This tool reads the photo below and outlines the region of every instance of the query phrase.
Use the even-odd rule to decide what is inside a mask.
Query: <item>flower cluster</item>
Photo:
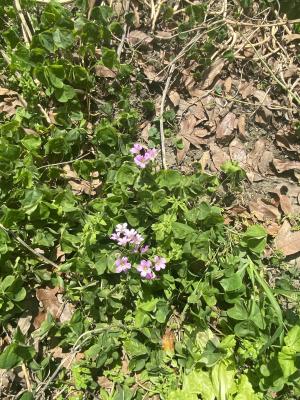
[[[132,244],[136,246],[137,247],[142,243],[144,239],[143,238],[136,230],[127,228],[127,223],[123,223],[125,224],[118,224],[115,229],[115,231],[111,236],[110,238],[115,241],[116,241],[118,245],[122,246],[126,246],[128,244]]]
[[[115,232],[109,237],[113,240],[119,245],[123,247],[129,244],[129,250],[131,244],[131,254],[134,254],[138,253],[142,255],[149,251],[149,246],[147,245],[141,246],[144,239],[136,230],[127,228],[127,223],[122,224],[118,224],[115,229]],[[143,259],[136,265],[136,270],[140,273],[141,278],[151,280],[156,278],[156,272],[157,272],[166,268],[166,259],[157,255],[155,255],[151,260],[147,260]],[[115,262],[116,268],[116,272],[119,273],[126,272],[132,268],[132,264],[126,256],[118,258]]]
[[[149,149],[138,143],[137,144],[136,142],[130,150],[131,153],[135,155],[134,160],[137,166],[144,169],[149,162],[154,160],[157,155],[157,151],[155,148]]]

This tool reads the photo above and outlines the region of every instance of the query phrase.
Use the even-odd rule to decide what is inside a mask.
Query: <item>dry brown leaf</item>
[[[206,145],[208,141],[206,140],[208,139],[203,139],[193,135],[194,134],[183,134],[182,136],[188,140],[191,144],[197,148],[201,148],[201,145]]]
[[[168,39],[172,36],[172,32],[168,31],[157,31],[155,37],[159,39]]]
[[[224,59],[220,59],[218,60],[217,60],[211,65],[207,71],[206,71],[204,80],[201,86],[202,86],[202,89],[209,89],[215,80],[219,75],[224,67],[225,61]]]
[[[34,319],[33,324],[33,325],[35,329],[39,329],[43,321],[46,319],[47,313],[43,311],[41,311],[41,313],[40,311]]]
[[[204,138],[211,135],[211,134],[207,129],[203,128],[195,128],[193,132],[193,135],[200,138]]]
[[[9,95],[17,95],[17,92],[14,91],[6,88],[0,87],[0,96]]]
[[[110,390],[114,387],[114,383],[108,379],[108,378],[104,376],[101,376],[97,378],[97,381],[100,387],[100,388],[108,390]]]
[[[115,72],[109,68],[103,65],[95,65],[95,75],[98,76],[108,78],[115,78],[116,76],[116,72]]]
[[[232,140],[229,146],[229,150],[230,156],[232,161],[236,161],[243,169],[244,167],[245,169],[246,165],[247,156],[245,148],[243,144],[239,139],[236,138]]]
[[[277,207],[274,206],[270,204],[266,204],[262,199],[258,199],[255,201],[250,201],[249,203],[249,207],[250,211],[259,221],[272,220],[278,220],[280,217],[280,213]]]
[[[23,335],[26,335],[30,328],[31,327],[32,315],[26,315],[28,316],[21,317],[19,318],[18,323],[18,327],[21,331]]]
[[[168,352],[173,352],[174,350],[175,335],[174,334],[170,329],[166,329],[165,333],[162,338],[162,347],[163,351]]]
[[[220,171],[221,167],[225,162],[230,161],[230,158],[228,154],[224,152],[221,148],[219,148],[216,144],[212,143],[209,147],[210,149],[211,157],[214,165],[217,171]]]
[[[259,172],[264,175],[265,174],[270,171],[270,165],[273,159],[273,154],[272,152],[267,150],[268,151],[264,151],[259,161],[258,168]]]
[[[143,71],[145,75],[150,81],[159,82],[163,81],[164,79],[163,73],[159,74],[160,71],[158,72],[157,73],[154,67],[155,66],[150,65],[146,65],[143,67]]]
[[[262,125],[268,125],[272,122],[273,114],[271,110],[264,106],[262,106],[256,111],[255,118],[255,122]]]
[[[289,197],[290,196],[280,194],[279,198],[280,204],[280,206],[282,210],[285,215],[289,215],[293,214],[293,206],[291,201]]]
[[[187,135],[192,134],[197,122],[197,119],[191,114],[187,114],[182,120],[180,124],[180,135],[183,136]]]
[[[266,144],[266,142],[263,138],[259,139],[255,142],[254,148],[247,156],[247,163],[253,170],[258,171],[258,168],[259,162],[265,150]]]
[[[249,82],[243,82],[239,87],[239,92],[241,95],[243,100],[244,99],[245,99],[254,93],[255,89],[256,90],[253,84]]]
[[[192,105],[189,109],[189,112],[195,116],[198,119],[197,124],[203,121],[207,120],[207,116],[204,108],[200,100],[197,104]]]
[[[189,141],[183,136],[181,139],[183,143],[183,149],[177,149],[176,155],[177,159],[177,162],[180,163],[183,161],[190,147],[190,141]]]
[[[291,227],[288,221],[286,219],[279,231],[275,241],[276,248],[283,252],[284,256],[289,256],[297,253],[300,252],[300,231],[291,232]]]
[[[268,223],[264,224],[264,226],[268,234],[269,235],[274,237],[277,236],[278,233],[280,229],[280,225],[277,223],[273,221],[269,221]]]
[[[224,143],[232,139],[234,135],[233,130],[234,132],[236,117],[234,113],[230,112],[223,118],[223,119],[219,125],[217,127],[216,133],[216,137],[217,141]]]
[[[300,40],[300,34],[288,34],[283,37],[283,39],[288,45],[291,42],[295,41]]]
[[[170,91],[169,96],[170,101],[171,101],[175,108],[176,107],[180,104],[180,94],[179,96],[178,92],[174,91]]]
[[[239,116],[237,124],[238,131],[242,139],[245,139],[246,125],[246,118],[243,114]]]
[[[209,164],[210,160],[210,152],[208,151],[204,151],[199,161],[200,167],[201,165],[201,170],[204,171]]]
[[[231,92],[232,86],[232,78],[229,76],[224,82],[224,90],[226,94],[229,94]]]
[[[36,289],[36,295],[37,299],[41,302],[45,311],[45,312],[49,312],[56,319],[61,311],[61,304],[58,299],[56,295],[61,292],[62,289],[58,287],[53,287],[55,288],[42,288]]]
[[[71,368],[74,363],[79,362],[79,361],[84,359],[85,357],[84,353],[76,353],[73,357],[73,353],[67,353],[63,352],[62,348],[58,346],[50,350],[50,352],[53,357],[53,358],[58,359],[64,360],[63,364],[62,365],[63,367],[68,369]]]
[[[268,94],[266,94],[268,93],[258,89],[254,91],[252,95],[259,101],[260,105],[269,106],[271,105],[272,101],[270,97]]]
[[[273,159],[273,164],[275,168],[278,173],[281,173],[292,170],[300,170],[300,162],[298,161],[283,160],[277,159]]]
[[[102,183],[99,179],[99,174],[96,170],[95,172],[91,174],[91,180],[89,181],[81,179],[74,170],[71,170],[70,166],[71,165],[67,164],[63,167],[63,171],[62,176],[67,179],[72,189],[73,193],[77,194],[81,194],[84,193],[92,196],[96,195]]]
[[[153,38],[143,32],[139,30],[134,30],[130,32],[127,38],[128,41],[131,45],[135,45],[140,44],[146,45],[150,44],[153,40]]]
[[[283,77],[286,79],[297,76],[298,74],[298,67],[295,65],[293,64],[289,66],[283,73]]]

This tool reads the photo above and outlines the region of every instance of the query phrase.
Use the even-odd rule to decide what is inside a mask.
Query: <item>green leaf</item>
[[[124,163],[117,172],[116,177],[117,182],[121,184],[122,185],[132,185],[134,182],[139,172],[138,168],[135,165],[127,163]]]
[[[228,400],[229,394],[235,390],[236,386],[234,378],[236,371],[230,363],[225,362],[221,361],[212,368],[211,377],[212,381],[213,389],[216,395],[217,400]]]
[[[227,315],[231,318],[238,320],[247,320],[249,315],[248,316],[248,312],[246,308],[242,302],[237,302],[231,309],[227,310]]]
[[[41,138],[38,136],[29,135],[24,137],[21,142],[26,149],[30,151],[34,151],[39,149],[41,145]]]
[[[148,350],[146,346],[137,340],[135,339],[129,339],[124,342],[124,348],[127,354],[131,357],[137,357],[143,355],[148,354]]]
[[[8,345],[0,355],[0,368],[5,369],[10,369],[23,362],[31,360],[35,353],[35,350],[31,347],[22,345],[15,343],[11,343],[13,344]]]
[[[244,234],[241,241],[242,246],[246,247],[250,250],[258,254],[262,253],[265,247],[266,243],[267,234],[265,230],[262,226],[258,225],[252,225],[254,226],[250,226]]]
[[[226,292],[230,292],[240,290],[243,286],[243,282],[241,277],[240,274],[237,273],[227,278],[222,279],[220,282],[225,291]]]
[[[62,103],[65,103],[74,98],[76,95],[75,91],[72,86],[64,84],[62,88],[56,88],[55,91],[55,95],[58,101]]]
[[[173,222],[172,225],[172,230],[175,238],[180,239],[184,239],[191,236],[191,235],[195,233],[195,230],[191,227],[189,225],[177,222]]]
[[[183,382],[183,386],[182,391],[187,394],[194,395],[198,394],[201,395],[202,400],[214,400],[215,398],[214,390],[213,385],[208,372],[203,371],[194,371],[184,377]]]
[[[19,400],[34,400],[33,393],[31,392],[26,391],[28,392],[23,393]]]
[[[103,49],[102,47],[102,61],[105,66],[111,69],[118,64],[118,59],[115,50],[104,47]]]
[[[182,182],[182,176],[179,172],[172,170],[162,170],[158,173],[157,180],[156,178],[157,184],[161,187],[165,187],[169,189],[175,188],[180,186]]]
[[[235,400],[258,400],[262,398],[254,392],[253,388],[246,375],[242,374],[244,375],[241,375],[240,380],[238,385],[237,394],[234,399]]]

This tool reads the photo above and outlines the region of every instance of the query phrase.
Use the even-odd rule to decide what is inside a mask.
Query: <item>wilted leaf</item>
[[[217,126],[216,135],[216,140],[223,143],[228,141],[231,140],[234,135],[233,130],[234,132],[236,117],[234,113],[230,112],[223,118],[223,119],[219,125]]]
[[[230,156],[232,161],[236,161],[242,168],[245,168],[246,164],[247,157],[244,145],[243,144],[239,139],[236,138],[232,140],[229,146],[229,150]]]
[[[255,201],[250,201],[249,204],[249,208],[251,213],[260,221],[264,221],[269,219],[272,220],[278,220],[280,217],[280,213],[277,207],[274,206],[270,204],[268,204],[262,201],[262,199],[258,199]]]
[[[132,45],[136,45],[141,44],[146,45],[150,44],[153,40],[153,38],[141,31],[137,30],[134,30],[130,32],[127,38],[128,42]]]
[[[275,168],[278,173],[281,173],[292,170],[300,170],[300,162],[298,161],[283,160],[277,159],[273,159],[273,164]]]
[[[116,77],[116,73],[114,71],[107,67],[103,65],[95,65],[95,75],[98,76],[108,78],[114,78]]]
[[[241,114],[238,119],[237,126],[239,133],[242,138],[245,138],[246,126],[246,118],[244,114]]]
[[[174,350],[175,335],[174,334],[170,329],[166,329],[165,333],[162,338],[162,349],[166,352],[173,352]]]
[[[229,76],[224,82],[224,90],[226,94],[229,94],[231,92],[232,84],[232,78]]]
[[[180,101],[180,94],[179,96],[178,92],[174,91],[170,91],[169,96],[170,101],[171,101],[175,108],[176,107],[179,105]]]
[[[221,166],[226,162],[231,160],[230,159],[229,155],[216,145],[215,144],[211,144],[210,147],[210,151],[212,160],[215,167],[217,171],[221,170]]]
[[[286,220],[285,220],[275,240],[276,247],[281,251],[282,251],[285,256],[289,256],[297,253],[300,252],[300,231],[291,232],[291,227],[288,221]]]
[[[222,58],[214,62],[209,68],[206,72],[204,80],[202,85],[202,89],[206,89],[210,88],[217,77],[218,77],[222,70],[224,66],[225,62],[226,61]]]

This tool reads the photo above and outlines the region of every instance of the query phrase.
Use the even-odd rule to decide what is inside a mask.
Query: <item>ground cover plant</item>
[[[290,160],[271,159],[278,174],[285,173],[285,187],[293,193],[298,166],[297,140],[289,141],[292,133],[299,136],[297,79],[287,83],[275,74],[256,44],[249,45],[248,31],[234,32],[235,25],[265,29],[288,29],[288,43],[300,40],[297,0],[288,5],[284,2],[261,1],[221,2],[205,1],[114,2],[92,1],[0,0],[1,35],[0,88],[0,199],[0,314],[1,330],[0,353],[0,398],[6,399],[207,400],[297,399],[300,395],[300,326],[296,268],[288,262],[300,249],[298,207],[293,208],[286,191],[277,190],[277,203],[250,202],[250,217],[237,201],[246,195],[247,181],[261,173],[253,167],[256,162],[252,151],[252,171],[243,156],[231,157],[239,142],[231,136],[238,129],[243,142],[247,141],[242,117],[235,123],[235,114],[215,99],[229,99],[229,91],[216,81],[226,65],[232,73],[243,61],[248,75],[260,73],[260,92],[254,91],[260,103],[245,102],[259,125],[277,119],[289,119],[292,131],[275,136],[293,156]],[[289,74],[300,60],[295,44],[287,50],[292,62]],[[253,55],[241,55],[234,46],[243,37],[244,49]],[[192,146],[205,149],[200,158],[187,154]],[[282,106],[269,100],[269,93],[282,100]],[[226,146],[233,138],[235,146],[228,146],[231,158],[226,155]],[[214,167],[214,174],[208,167],[209,156]],[[201,108],[199,98],[210,100]],[[247,96],[240,99],[236,101],[241,107]],[[291,183],[287,171],[293,171]]]

